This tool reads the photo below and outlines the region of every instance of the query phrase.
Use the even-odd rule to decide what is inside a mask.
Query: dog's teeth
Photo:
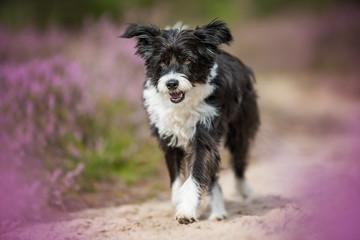
[[[174,99],[181,98],[183,95],[183,93],[177,92],[179,93],[172,93],[170,94],[171,98],[176,98]]]
[[[169,93],[170,97],[170,99],[173,103],[177,103],[181,102],[184,98],[185,93],[181,91],[179,92],[175,92]]]

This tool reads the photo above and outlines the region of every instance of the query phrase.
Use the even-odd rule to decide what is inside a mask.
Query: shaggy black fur
[[[215,91],[204,100],[207,104],[215,107],[219,113],[211,120],[211,127],[199,122],[195,124],[196,130],[195,136],[189,140],[189,148],[168,145],[173,136],[161,136],[158,129],[152,121],[151,126],[153,135],[158,139],[160,147],[164,152],[172,184],[185,169],[184,161],[189,160],[189,171],[202,190],[206,189],[210,190],[217,178],[216,176],[220,162],[220,157],[218,147],[223,138],[232,156],[231,162],[236,175],[239,179],[243,179],[246,166],[246,159],[250,143],[255,136],[260,123],[258,109],[256,100],[257,96],[253,86],[254,78],[252,71],[238,59],[219,49],[220,44],[229,44],[232,40],[232,35],[224,22],[218,21],[213,21],[207,25],[198,27],[194,30],[178,29],[160,30],[156,25],[147,25],[129,24],[122,37],[127,38],[137,37],[137,53],[145,59],[146,74],[152,85],[157,87],[160,78],[171,71],[184,74],[189,82],[195,87],[201,84],[206,84],[212,67],[218,63],[217,75],[209,84],[215,85]]]

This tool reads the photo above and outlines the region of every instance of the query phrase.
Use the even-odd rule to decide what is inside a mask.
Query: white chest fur
[[[199,122],[208,128],[211,126],[211,122],[214,117],[218,115],[218,110],[213,106],[208,104],[203,100],[213,93],[215,86],[209,83],[197,85],[186,92],[184,100],[177,104],[171,102],[169,94],[158,92],[154,86],[150,84],[150,80],[147,80],[146,87],[143,92],[144,104],[150,119],[150,123],[157,128],[161,138],[171,137],[170,139],[169,146],[176,147],[180,147],[187,150],[196,133],[196,127]],[[211,80],[217,74],[211,74],[208,79]]]

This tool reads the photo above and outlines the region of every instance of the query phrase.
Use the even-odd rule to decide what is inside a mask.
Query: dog
[[[226,218],[227,214],[221,189],[218,183],[217,174],[220,162],[219,145],[223,140],[231,155],[231,162],[235,175],[237,191],[246,198],[249,192],[244,174],[247,163],[247,155],[249,147],[255,136],[260,123],[256,91],[254,87],[255,78],[252,70],[237,58],[220,49],[220,45],[225,44],[230,45],[233,39],[232,35],[225,22],[216,19],[205,25],[199,26],[192,30],[185,28],[167,28],[162,30],[155,25],[141,25],[134,23],[128,24],[121,38],[137,38],[136,53],[145,60],[146,76],[143,93],[143,102],[149,118],[151,132],[157,139],[160,147],[164,153],[170,177],[172,197],[172,202],[176,207],[175,219],[181,224],[188,224],[197,221],[196,212],[202,194],[207,192],[211,195],[210,201],[211,213],[209,219],[221,220]]]

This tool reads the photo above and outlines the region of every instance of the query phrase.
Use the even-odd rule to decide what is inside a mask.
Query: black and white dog
[[[250,142],[255,137],[259,124],[259,114],[256,100],[257,96],[253,86],[253,72],[238,59],[219,49],[220,44],[229,44],[232,40],[232,36],[226,24],[220,20],[215,20],[206,25],[198,26],[194,31],[182,28],[168,28],[162,31],[156,25],[147,25],[129,24],[121,37],[126,38],[137,37],[137,54],[145,59],[146,73],[146,79],[143,95],[144,105],[148,114],[152,133],[157,139],[161,148],[164,152],[170,176],[172,191],[172,201],[176,206],[176,218],[179,223],[186,224],[196,221],[196,210],[202,193],[207,190],[211,195],[211,210],[210,219],[220,220],[226,218],[227,214],[220,186],[217,182],[217,174],[220,162],[219,149],[220,142],[223,139],[231,154],[232,165],[235,173],[237,188],[240,194],[246,197],[248,193],[244,175],[247,154]]]

